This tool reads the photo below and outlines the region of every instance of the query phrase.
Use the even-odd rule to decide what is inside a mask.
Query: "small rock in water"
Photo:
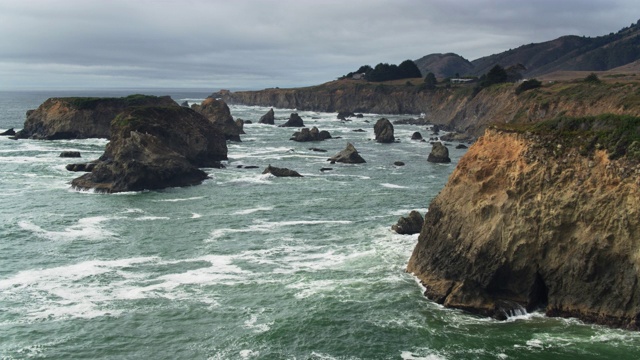
[[[302,177],[302,175],[297,172],[296,171],[285,168],[279,168],[268,165],[268,166],[263,172],[263,174],[271,174],[277,177]]]
[[[450,163],[451,161],[447,147],[440,142],[432,142],[433,147],[428,157],[427,161],[434,163]]]
[[[68,158],[80,158],[81,156],[80,152],[78,151],[64,151],[60,153],[59,157]]]
[[[1,133],[0,132],[0,136],[15,136],[16,134],[16,133],[14,129],[15,128],[11,128]]]

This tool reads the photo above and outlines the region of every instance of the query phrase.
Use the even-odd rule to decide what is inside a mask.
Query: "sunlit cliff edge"
[[[444,305],[502,319],[523,307],[529,310],[541,309],[549,316],[577,317],[585,321],[638,330],[640,325],[640,167],[637,161],[624,156],[612,161],[607,150],[586,140],[581,146],[560,136],[489,129],[461,159],[445,187],[430,205],[418,243],[409,261],[407,270],[416,275],[426,288],[425,295]],[[640,131],[640,122],[635,121],[636,131]]]

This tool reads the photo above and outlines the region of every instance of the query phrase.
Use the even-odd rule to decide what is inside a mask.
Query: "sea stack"
[[[112,137],[103,154],[96,163],[92,171],[72,181],[72,187],[79,189],[94,189],[100,192],[113,193],[117,192],[149,190],[200,184],[208,175],[199,167],[221,167],[219,161],[227,159],[227,149],[224,135],[213,124],[200,114],[190,109],[177,106],[171,107],[148,107],[132,108],[123,112],[114,119],[111,124]]]
[[[239,142],[241,141],[240,136],[243,132],[241,126],[234,121],[228,106],[224,101],[209,97],[203,101],[200,105],[194,104],[191,109],[193,109],[206,117],[218,130],[224,134],[226,139],[232,141]]]
[[[377,142],[384,143],[393,143],[395,140],[394,133],[394,129],[392,124],[389,120],[385,118],[381,118],[375,123],[374,128],[375,138]]]

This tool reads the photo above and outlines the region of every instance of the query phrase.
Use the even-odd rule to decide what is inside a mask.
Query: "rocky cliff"
[[[435,124],[446,125],[472,136],[480,136],[490,123],[536,122],[551,119],[560,115],[575,116],[596,115],[604,113],[625,114],[640,116],[640,84],[604,82],[598,83],[575,82],[546,84],[542,87],[516,95],[516,84],[501,84],[478,90],[471,86],[461,86],[441,87],[435,90],[426,90],[417,85],[413,86],[376,83],[353,80],[340,80],[313,87],[290,89],[271,89],[237,92],[221,91],[211,95],[232,104],[254,105],[317,111],[336,112],[345,110],[386,114],[424,114],[425,118]]]
[[[542,309],[550,316],[577,317],[586,321],[633,329],[640,329],[640,175],[639,156],[640,119],[636,118],[619,127],[628,130],[608,132],[603,118],[592,118],[586,126],[591,132],[575,131],[586,127],[582,121],[563,121],[572,124],[569,131],[561,131],[563,120],[552,126],[531,127],[538,130],[512,131],[489,129],[463,156],[445,187],[430,205],[419,239],[407,267],[426,287],[425,296],[445,305],[499,318],[507,317],[515,308]],[[620,143],[627,143],[623,153],[611,156]],[[562,106],[559,100],[553,107]]]
[[[126,108],[133,106],[179,106],[168,96],[161,97],[142,95],[131,95],[123,98],[91,98],[85,97],[51,98],[47,100],[36,109],[29,111],[23,129],[16,134],[16,138],[27,138],[53,140],[59,139],[110,138],[110,124],[112,119]]]
[[[227,159],[227,148],[224,134],[202,115],[188,108],[177,106],[169,107],[140,107],[130,108],[121,113],[111,122],[110,131],[112,137],[103,154],[90,172],[72,181],[72,187],[79,189],[94,189],[101,192],[116,192],[160,189],[170,187],[200,184],[208,175],[198,167],[220,167],[219,161]]]
[[[227,140],[239,142],[241,141],[240,136],[243,132],[241,127],[234,121],[229,108],[225,102],[209,97],[203,101],[200,105],[194,104],[190,107],[194,110],[205,116],[218,130],[224,134]]]

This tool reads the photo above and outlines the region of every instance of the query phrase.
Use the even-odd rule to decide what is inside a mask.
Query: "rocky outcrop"
[[[407,267],[426,287],[425,296],[445,305],[503,319],[510,308],[520,306],[529,310],[541,308],[550,316],[576,317],[586,321],[633,329],[640,328],[640,205],[640,166],[624,157],[613,161],[606,151],[590,145],[583,149],[570,143],[578,138],[574,135],[562,138],[546,134],[489,130],[463,156],[445,187],[430,204],[420,236]]]
[[[411,140],[416,140],[418,141],[423,140],[423,137],[421,133],[416,131],[416,132],[413,133],[411,137]]]
[[[16,133],[14,129],[15,128],[11,128],[1,133],[0,132],[0,136],[15,136],[16,134]]]
[[[94,168],[97,162],[95,161],[93,162],[83,163],[79,163],[67,164],[66,167],[65,167],[67,171],[78,172],[91,172]]]
[[[64,151],[60,153],[59,157],[70,158],[79,158],[81,157],[81,153],[78,151]]]
[[[428,156],[427,161],[434,163],[450,163],[451,161],[447,147],[440,142],[434,142],[432,145],[432,150]]]
[[[192,105],[192,109],[205,116],[218,130],[224,134],[227,140],[239,142],[241,141],[240,136],[243,132],[241,127],[233,120],[228,106],[224,101],[209,97],[203,101],[200,105],[194,104]]]
[[[385,118],[380,118],[374,126],[375,140],[381,143],[393,143],[395,140],[394,134],[394,130],[393,126],[389,120]]]
[[[332,138],[329,132],[325,130],[321,131],[316,127],[314,126],[311,130],[307,128],[303,128],[300,132],[295,132],[290,139],[298,142],[321,141]]]
[[[351,111],[346,111],[342,110],[344,111],[339,111],[337,115],[337,119],[344,120],[345,120],[350,117],[354,117],[357,115]]]
[[[336,162],[353,164],[364,163],[366,162],[360,155],[353,145],[348,142],[346,148],[334,156],[328,159],[332,163]]]
[[[407,217],[400,217],[396,224],[392,225],[391,229],[399,234],[406,235],[411,235],[420,233],[424,222],[423,216],[417,211],[413,210]]]
[[[283,124],[279,125],[279,127],[304,127],[304,124],[302,118],[296,113],[291,113],[290,117],[289,117],[288,121]]]
[[[244,127],[245,121],[241,119],[236,119],[235,123],[239,130],[239,133],[242,134],[246,134],[244,130]]]
[[[302,175],[295,171],[286,168],[282,168],[274,167],[270,165],[268,165],[268,167],[264,170],[262,174],[269,174],[273,175],[277,177],[302,177]]]
[[[200,114],[188,108],[176,106],[170,107],[147,107],[131,108],[118,115],[111,123],[111,140],[92,171],[72,181],[72,187],[79,189],[94,189],[101,192],[116,192],[149,190],[180,186],[197,185],[208,177],[199,167],[221,167],[219,161],[227,159],[227,148],[224,136],[213,124]]]
[[[161,97],[141,95],[132,95],[122,98],[91,98],[85,97],[51,98],[47,100],[36,109],[29,111],[23,129],[16,134],[16,138],[22,139],[26,138],[51,140],[62,139],[110,138],[110,123],[118,114],[128,108],[138,106],[153,106],[180,107],[168,96]]]
[[[274,125],[275,121],[275,115],[272,107],[270,110],[259,119],[259,123],[262,124],[267,124]]]

